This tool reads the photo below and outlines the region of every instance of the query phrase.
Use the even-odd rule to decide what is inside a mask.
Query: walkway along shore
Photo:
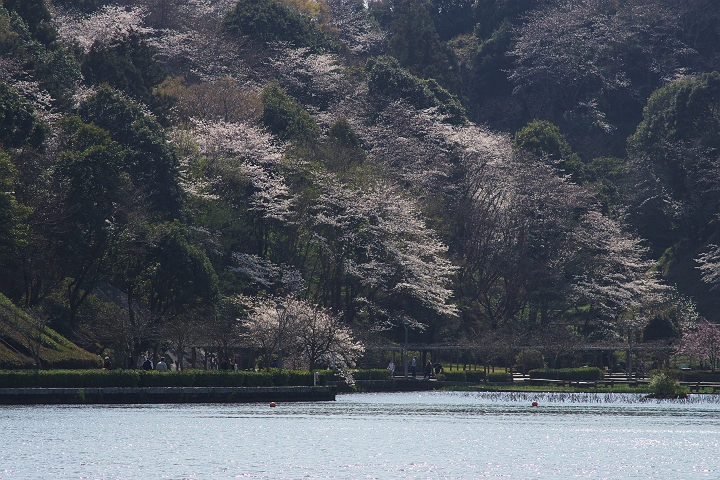
[[[337,389],[333,386],[312,387],[308,386],[288,386],[286,387],[155,387],[135,388],[131,387],[55,388],[0,388],[0,405],[38,404],[148,404],[171,403],[232,403],[334,401]]]

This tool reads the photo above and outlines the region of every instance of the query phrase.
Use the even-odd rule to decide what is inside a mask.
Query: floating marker
[[[532,403],[532,407],[538,407],[538,403],[537,401],[533,401]]]

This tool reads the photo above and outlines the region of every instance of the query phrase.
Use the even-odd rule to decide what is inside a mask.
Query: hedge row
[[[359,370],[352,372],[353,378],[356,380],[387,380],[391,378],[391,372],[387,369],[369,369],[367,370]]]
[[[604,378],[605,372],[597,367],[584,367],[580,368],[545,369],[537,369],[529,371],[528,374],[531,379],[545,379],[568,380],[600,380]]]
[[[447,371],[437,376],[439,380],[459,382],[467,382],[480,383],[486,381],[492,383],[503,383],[512,381],[512,377],[510,374],[503,372],[491,372],[486,375],[484,371],[466,370],[468,371]]]
[[[313,373],[304,371],[272,370],[268,372],[235,372],[192,370],[176,372],[165,372],[134,370],[42,370],[38,371],[0,371],[0,388],[77,388],[100,387],[243,387],[270,386],[313,386]],[[320,385],[326,384],[326,376],[320,374]]]
[[[697,372],[678,371],[678,380],[685,382],[720,382],[720,372],[713,373],[711,372],[695,371]]]
[[[503,383],[512,382],[512,375],[508,373],[502,372],[492,372],[487,374],[487,383]]]

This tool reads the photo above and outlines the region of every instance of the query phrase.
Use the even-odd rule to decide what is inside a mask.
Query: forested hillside
[[[566,1],[532,0],[2,0],[0,11],[0,293],[86,349],[122,360],[148,350],[186,352],[193,347],[212,348],[225,358],[242,349],[266,367],[272,359],[304,367],[325,361],[342,366],[359,359],[365,347],[403,341],[407,327],[413,344],[472,344],[483,356],[513,356],[518,346],[542,346],[546,357],[570,354],[577,345],[618,345],[629,340],[681,344],[703,318],[719,322],[720,234],[720,4],[715,0]]]

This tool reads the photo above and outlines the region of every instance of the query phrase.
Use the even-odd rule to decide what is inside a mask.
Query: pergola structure
[[[393,352],[393,362],[395,362],[394,352],[400,352],[404,367],[407,357],[406,352],[410,351],[425,352],[450,352],[450,371],[453,367],[453,359],[457,358],[456,369],[460,369],[460,360],[462,353],[482,350],[486,349],[487,345],[471,344],[434,345],[422,344],[409,344],[403,345],[391,345],[369,346],[365,350],[374,351]],[[615,364],[614,354],[618,351],[625,351],[627,360],[627,375],[632,376],[632,355],[637,352],[663,352],[667,353],[672,350],[672,346],[665,344],[641,344],[599,345],[587,345],[568,348],[568,352],[608,352],[611,366]],[[513,346],[515,351],[532,350],[546,351],[547,347],[540,345]]]

